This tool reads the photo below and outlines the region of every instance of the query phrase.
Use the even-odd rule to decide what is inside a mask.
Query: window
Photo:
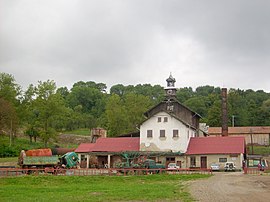
[[[156,121],[161,122],[161,117],[158,117],[158,120]]]
[[[165,130],[160,130],[160,137],[165,137]]]
[[[164,117],[164,122],[168,122],[168,117]]]
[[[173,130],[173,137],[179,137],[179,133],[178,130]]]
[[[190,167],[196,167],[196,157],[190,157]]]
[[[219,162],[227,162],[227,158],[219,158]]]
[[[147,130],[147,138],[152,138],[152,130]]]

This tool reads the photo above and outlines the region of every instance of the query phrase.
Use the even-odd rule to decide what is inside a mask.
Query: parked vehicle
[[[236,166],[235,166],[234,162],[226,162],[224,168],[225,171],[235,171],[236,170]]]
[[[143,162],[143,166],[144,168],[153,169],[165,169],[165,165],[157,163],[153,160],[151,159],[147,159]]]
[[[175,163],[169,163],[167,167],[167,169],[172,170],[176,170],[180,168],[180,166],[179,166]]]
[[[212,171],[219,171],[220,169],[220,165],[216,163],[212,163],[214,164],[210,164],[212,165],[210,166]]]
[[[76,167],[79,159],[76,153],[74,152],[68,152],[65,154],[61,156],[56,155],[52,155],[52,151],[49,149],[38,149],[34,150],[29,150],[25,152],[23,149],[21,152],[18,160],[18,164],[23,168],[71,168]]]

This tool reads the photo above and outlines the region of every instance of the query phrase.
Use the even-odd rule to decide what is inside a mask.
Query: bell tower
[[[168,79],[166,79],[167,83],[167,87],[165,88],[165,92],[167,97],[171,97],[176,96],[176,92],[177,90],[175,86],[175,82],[176,82],[175,78],[172,77],[172,75],[171,73]]]

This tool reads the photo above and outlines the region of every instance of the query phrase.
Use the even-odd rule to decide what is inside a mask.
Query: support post
[[[108,155],[108,168],[111,168],[111,164],[110,166],[111,163],[110,160],[111,162],[111,155]]]
[[[89,168],[89,161],[90,157],[87,153],[87,163],[86,168]]]

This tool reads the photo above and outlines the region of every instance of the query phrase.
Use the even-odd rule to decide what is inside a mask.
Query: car
[[[167,167],[167,169],[171,170],[175,170],[180,168],[180,166],[179,166],[175,163],[169,163]]]
[[[234,162],[226,162],[224,168],[225,171],[235,171],[236,170],[236,166],[235,166]]]
[[[210,166],[212,171],[219,171],[220,169],[220,165],[216,163],[212,163],[214,164],[210,164],[212,165]]]

